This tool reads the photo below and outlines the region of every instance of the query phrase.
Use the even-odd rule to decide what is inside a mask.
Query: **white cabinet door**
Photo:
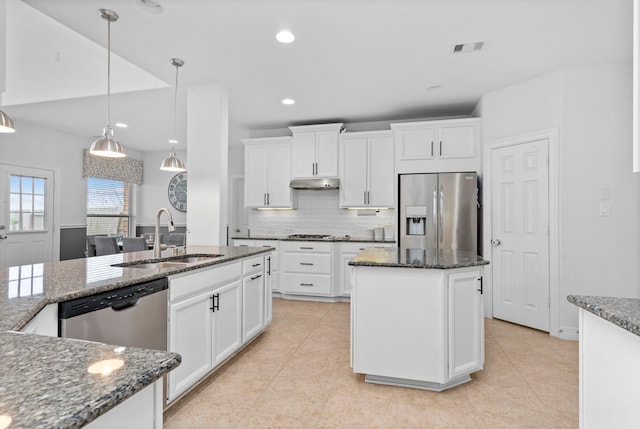
[[[396,154],[398,161],[419,160],[428,160],[434,158],[434,146],[436,143],[436,128],[425,127],[421,129],[417,129],[397,130],[395,139],[396,149]]]
[[[338,277],[337,294],[341,296],[350,296],[352,287],[351,282],[351,266],[348,265],[348,262],[355,257],[358,253],[341,253],[339,259]]]
[[[213,334],[213,365],[214,367],[231,355],[242,345],[242,291],[240,279],[230,284],[215,290],[213,293],[213,326],[212,330]]]
[[[316,176],[321,177],[338,177],[338,132],[333,131],[316,132]]]
[[[448,317],[449,331],[448,336],[449,350],[449,379],[481,369],[483,364],[484,325],[481,288],[481,275],[480,270],[448,274]]]
[[[178,353],[183,357],[180,365],[168,374],[168,401],[172,401],[176,397],[198,381],[212,369],[212,329],[211,316],[212,292],[208,291],[176,303],[169,305],[169,351]]]
[[[246,145],[245,148],[245,207],[262,207],[266,204],[267,181],[267,149],[266,145]]]
[[[369,206],[374,207],[394,207],[394,152],[393,139],[390,135],[389,137],[375,137],[368,140],[367,156],[368,158],[368,197],[367,201]]]
[[[316,140],[315,133],[301,133],[299,134],[295,134],[292,138],[291,155],[292,153],[292,174],[293,178],[308,178],[313,177],[315,172],[316,152]]]
[[[292,193],[289,186],[290,180],[290,168],[291,164],[290,159],[290,145],[287,143],[268,144],[267,156],[266,160],[267,164],[267,207],[292,207]]]
[[[243,280],[242,300],[243,304],[243,333],[242,338],[244,343],[255,336],[265,328],[265,320],[264,313],[265,309],[264,302],[265,298],[264,283],[264,273],[261,272],[256,274],[245,276]]]
[[[351,139],[344,139],[341,143],[341,171],[340,204],[341,207],[362,207],[366,206],[367,177],[367,139],[363,138]]]
[[[441,159],[452,158],[474,158],[476,155],[475,135],[476,131],[474,126],[454,126],[450,127],[443,127],[439,128],[439,148],[438,155]]]

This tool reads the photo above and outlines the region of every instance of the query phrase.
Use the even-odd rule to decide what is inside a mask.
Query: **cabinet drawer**
[[[253,247],[255,246],[255,242],[254,240],[242,239],[234,239],[234,246],[247,247]]]
[[[212,287],[229,283],[234,281],[240,278],[242,273],[240,262],[234,262],[230,264],[213,268],[205,268],[184,273],[169,277],[169,300],[174,301],[181,298]]]
[[[351,243],[340,243],[340,253],[359,253],[365,249],[369,247],[394,247],[395,243],[368,242],[355,242]]]
[[[332,281],[330,275],[298,274],[282,273],[281,278],[282,288],[284,293],[308,295],[331,295],[331,285]]]
[[[306,254],[288,253],[284,261],[283,271],[287,272],[302,273],[331,274],[332,270],[331,271],[332,254]]]
[[[252,242],[252,246],[257,247],[272,247],[277,251],[279,248],[279,242],[275,240],[256,240]]]
[[[262,272],[264,265],[264,255],[258,255],[260,256],[253,257],[242,261],[242,272],[244,276],[255,273]]]
[[[333,243],[329,242],[316,242],[294,241],[284,242],[281,248],[283,251],[288,252],[313,253],[332,253]]]

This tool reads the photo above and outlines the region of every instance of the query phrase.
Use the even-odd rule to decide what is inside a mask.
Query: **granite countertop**
[[[20,330],[43,308],[48,304],[66,301],[73,299],[123,287],[195,269],[227,262],[237,259],[268,252],[268,248],[202,246],[187,246],[186,254],[218,254],[223,255],[207,262],[192,263],[179,268],[140,268],[112,267],[113,264],[143,260],[150,260],[153,256],[152,250],[79,259],[50,263],[28,265],[0,269],[0,331],[13,330]],[[170,257],[174,249],[168,249],[162,252],[162,257]]]
[[[575,305],[608,321],[636,335],[640,336],[640,299],[629,298],[594,296],[588,296],[568,295],[567,300]]]
[[[152,383],[179,365],[181,359],[179,354],[133,348],[117,348],[105,344],[14,332],[0,332],[0,416],[11,419],[10,429],[29,428],[78,428],[90,422]],[[89,366],[105,359],[118,359],[123,361],[124,365],[108,374],[92,374],[88,372]]]
[[[344,236],[331,236],[324,238],[300,238],[285,236],[272,236],[262,235],[252,236],[252,237],[242,236],[231,237],[231,239],[238,240],[266,240],[289,241],[308,241],[331,242],[350,242],[385,243],[396,243],[395,239],[376,240],[371,238]]]
[[[348,264],[354,266],[388,267],[411,268],[448,269],[476,266],[489,264],[489,261],[473,253],[457,251],[439,251],[428,249],[421,249],[389,247],[387,248],[367,248],[352,259]]]
[[[149,268],[113,267],[112,264],[149,260],[154,256],[152,251],[137,252],[50,263],[26,265],[0,269],[0,417],[13,419],[8,429],[29,428],[75,428],[83,426],[136,393],[179,365],[181,360],[180,355],[168,352],[127,347],[123,348],[98,343],[8,331],[21,329],[48,304],[61,302],[208,266],[219,264],[267,252],[270,248],[240,247],[188,246],[185,254],[216,254],[221,256],[209,261],[192,263],[176,268]],[[125,365],[106,376],[88,374],[87,368],[98,361],[112,358],[121,359]],[[172,257],[173,249],[162,252],[162,257]]]

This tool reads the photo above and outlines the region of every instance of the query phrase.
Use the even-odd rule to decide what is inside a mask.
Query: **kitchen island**
[[[482,369],[484,361],[484,325],[482,299],[482,266],[490,263],[479,256],[464,252],[395,248],[369,248],[359,254],[348,263],[352,267],[351,326],[352,368],[354,372],[365,374],[367,382],[441,391],[469,381],[471,373]]]
[[[637,364],[640,357],[640,299],[613,297],[568,295],[567,300],[579,307],[579,403],[580,429],[605,427],[626,428],[636,428],[640,419],[640,410],[637,405],[637,399],[640,395],[640,369]]]
[[[216,254],[216,258],[185,264],[126,267],[116,265],[146,261],[152,259],[152,251],[146,251],[0,269],[0,428],[30,428],[123,427],[118,415],[136,427],[162,428],[162,377],[181,363],[181,354],[164,351],[149,350],[61,338],[57,338],[57,307],[58,303],[164,277],[186,279],[190,272],[219,266],[228,267],[245,259],[268,253],[270,249],[200,246],[187,246],[186,254]],[[172,257],[173,249],[163,251],[163,257]],[[37,335],[14,331],[20,330],[44,334]]]

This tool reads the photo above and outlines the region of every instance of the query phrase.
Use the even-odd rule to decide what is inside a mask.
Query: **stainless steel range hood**
[[[312,178],[308,179],[295,179],[290,182],[290,189],[309,190],[332,190],[339,189],[340,182],[339,178]]]

